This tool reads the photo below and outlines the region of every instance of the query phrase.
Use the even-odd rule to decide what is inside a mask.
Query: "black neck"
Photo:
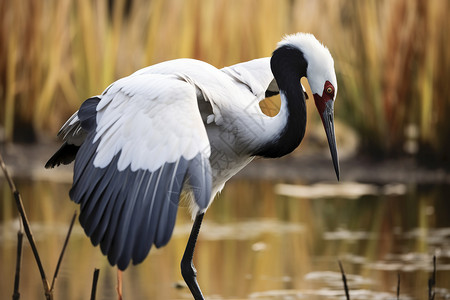
[[[304,136],[306,125],[306,105],[303,91],[300,82],[301,77],[306,76],[307,63],[302,53],[299,49],[288,46],[282,46],[274,51],[271,60],[271,66],[272,72],[280,90],[285,96],[287,103],[287,116],[286,125],[281,129],[278,137],[261,147],[254,155],[270,158],[281,157],[291,152],[298,147]]]

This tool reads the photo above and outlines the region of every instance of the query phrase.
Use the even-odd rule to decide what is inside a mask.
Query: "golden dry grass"
[[[448,138],[450,123],[445,113],[449,108],[450,52],[447,48],[450,23],[446,15],[449,10],[449,1],[427,0],[360,1],[354,0],[313,1],[297,0],[246,0],[189,1],[173,0],[116,0],[111,8],[106,0],[52,0],[38,1],[26,0],[21,1],[1,1],[0,6],[0,124],[5,128],[7,140],[12,141],[14,124],[27,122],[40,132],[53,133],[85,98],[101,92],[109,83],[142,67],[165,60],[182,57],[191,57],[204,60],[218,67],[269,55],[282,35],[299,31],[312,32],[329,47],[335,58],[339,84],[338,103],[336,107],[337,117],[354,127],[361,134],[363,150],[378,154],[401,154],[406,140],[405,127],[413,123],[419,130],[419,141],[423,149],[431,149],[432,153],[446,154],[450,148]]]

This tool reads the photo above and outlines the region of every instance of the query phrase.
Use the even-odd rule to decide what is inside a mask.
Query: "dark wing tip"
[[[47,169],[50,169],[56,167],[60,165],[60,163],[52,159],[53,157],[49,159],[46,163],[44,167]]]
[[[78,117],[80,120],[81,127],[86,131],[90,132],[95,128],[96,124],[96,107],[100,101],[100,97],[92,97],[83,102],[78,112]],[[53,168],[62,164],[66,165],[70,163],[75,160],[76,155],[80,147],[75,145],[69,144],[66,141],[57,152],[49,159],[45,165],[45,169]],[[59,135],[64,131],[61,129],[58,134]]]
[[[58,166],[62,164],[66,165],[71,163],[75,158],[78,151],[80,147],[75,145],[68,144],[66,141],[55,154],[46,162],[45,167],[47,169],[53,168]]]

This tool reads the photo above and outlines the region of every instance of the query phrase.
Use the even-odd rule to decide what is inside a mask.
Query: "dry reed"
[[[20,299],[19,285],[20,281],[23,239],[23,232],[25,232],[27,238],[34,256],[41,278],[43,286],[45,298],[48,300],[53,300],[53,293],[61,264],[76,218],[77,212],[75,211],[73,216],[61,251],[58,260],[53,276],[51,285],[49,284],[39,253],[23,203],[22,198],[11,176],[10,176],[1,154],[0,155],[0,167],[14,197],[20,218],[20,228],[18,234],[16,269],[15,275],[13,299]]]
[[[116,0],[112,6],[105,0],[87,1],[60,0],[29,1],[1,1],[0,6],[0,123],[4,127],[7,140],[13,141],[14,127],[24,123],[40,132],[55,132],[58,127],[85,98],[101,92],[109,83],[142,67],[165,60],[182,57],[199,58],[219,67],[246,60],[269,55],[282,35],[298,31],[310,31],[329,46],[335,58],[339,84],[338,103],[336,107],[337,117],[354,127],[360,133],[363,151],[379,155],[401,154],[406,151],[417,153],[417,149],[404,149],[409,138],[404,130],[411,124],[418,129],[419,154],[443,156],[450,151],[450,122],[445,112],[450,110],[448,79],[450,70],[447,32],[450,28],[450,22],[446,16],[449,1],[430,0],[358,1],[354,0],[314,1],[296,0],[292,1],[250,0],[245,2],[234,0],[203,1],[157,0]]]

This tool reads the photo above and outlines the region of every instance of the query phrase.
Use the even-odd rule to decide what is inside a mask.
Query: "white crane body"
[[[306,76],[310,84],[316,105],[326,131],[336,173],[339,178],[339,171],[334,133],[333,108],[337,87],[333,60],[328,50],[310,34],[296,34],[284,38],[272,56],[218,69],[207,63],[192,59],[179,59],[165,62],[144,68],[111,84],[102,94],[86,100],[63,126],[58,134],[66,142],[46,164],[47,168],[75,161],[73,186],[70,192],[70,198],[81,206],[80,222],[94,245],[100,244],[102,252],[107,255],[111,264],[125,270],[131,260],[135,264],[141,262],[147,255],[152,245],[163,247],[171,238],[180,198],[183,189],[191,195],[189,202],[195,222],[182,264],[182,272],[195,299],[203,299],[194,275],[191,262],[196,239],[204,213],[228,180],[257,156],[273,158],[288,154],[299,145],[305,133],[306,121],[306,104],[300,78]],[[265,115],[258,104],[264,97],[280,93],[281,99],[280,111],[273,117]]]

